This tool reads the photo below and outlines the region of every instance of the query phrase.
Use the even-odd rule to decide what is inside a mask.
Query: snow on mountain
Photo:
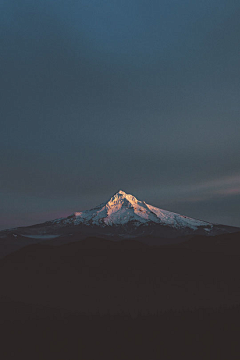
[[[195,231],[199,227],[206,227],[206,231],[210,230],[212,226],[210,223],[194,219],[168,211],[157,208],[137,199],[132,194],[127,194],[121,190],[111,197],[109,201],[98,206],[93,209],[75,213],[67,218],[56,219],[51,223],[66,225],[77,225],[84,224],[89,226],[92,225],[96,225],[104,227],[115,225],[123,225],[131,222],[137,227],[141,225],[159,224],[162,225],[169,226],[176,229],[189,228]]]
[[[117,241],[123,239],[136,239],[149,245],[158,245],[178,243],[185,240],[186,236],[202,235],[209,236],[240,231],[240,228],[217,224],[213,224],[203,221],[194,219],[172,212],[160,209],[137,199],[137,198],[120,190],[106,202],[99,205],[92,209],[74,213],[67,217],[29,226],[3,230],[0,233],[1,242],[0,247],[0,256],[9,253],[15,249],[30,243],[46,241],[52,244],[62,244],[70,242],[79,241],[91,237],[98,237]]]

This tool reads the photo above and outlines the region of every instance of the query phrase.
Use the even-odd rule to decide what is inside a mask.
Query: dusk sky
[[[0,177],[0,229],[33,224],[94,207],[107,200],[120,189],[158,207],[207,221],[240,226],[240,2],[231,0],[151,0],[38,0],[2,0],[0,4],[0,40],[1,44],[0,73],[1,78]]]

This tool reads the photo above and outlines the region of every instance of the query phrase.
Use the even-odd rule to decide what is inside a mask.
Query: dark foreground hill
[[[5,358],[19,359],[21,353],[26,357],[37,359],[67,359],[71,358],[94,359],[175,359],[180,357],[186,359],[235,359],[239,357],[240,305],[240,255],[238,242],[239,234],[232,234],[227,238],[214,237],[210,246],[203,237],[202,248],[200,238],[189,239],[182,244],[160,247],[151,247],[135,241],[112,242],[108,240],[93,238],[60,246],[50,246],[45,243],[28,246],[4,258],[0,263],[1,301],[0,308],[2,349]]]
[[[240,306],[234,307],[230,309],[224,308],[216,310],[210,309],[198,309],[194,311],[170,312],[161,313],[157,315],[140,315],[133,317],[128,314],[112,315],[84,314],[14,302],[2,300],[0,304],[1,328],[1,358],[5,360],[12,359],[51,360],[56,359],[113,360],[157,360],[161,359],[172,360],[178,359],[195,360],[201,360],[238,359],[240,354],[239,332],[240,328]]]
[[[102,239],[92,238],[70,244],[59,246],[49,246],[45,244],[38,244],[25,247],[6,257],[0,262],[0,281],[3,294],[15,300],[46,306],[91,313],[113,314],[120,313],[156,313],[160,311],[173,309],[178,310],[205,307],[218,308],[222,306],[231,306],[240,303],[240,258],[236,249],[238,242],[230,237],[239,236],[231,234],[228,240],[228,247],[229,253],[220,252],[215,244],[216,253],[212,251],[213,244],[207,248],[204,237],[202,248],[198,238],[187,241],[183,244],[161,247],[151,247],[139,242],[127,240],[120,242],[114,242]],[[220,242],[217,236],[213,243]]]

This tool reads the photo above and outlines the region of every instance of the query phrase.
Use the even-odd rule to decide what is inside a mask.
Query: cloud
[[[220,194],[228,196],[236,195],[240,195],[240,187],[236,188],[233,188],[223,189],[219,191],[219,195]]]

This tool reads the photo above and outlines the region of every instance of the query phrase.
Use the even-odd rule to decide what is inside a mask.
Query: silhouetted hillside
[[[20,354],[26,358],[43,359],[61,358],[106,359],[175,359],[179,357],[186,359],[234,359],[240,355],[238,335],[240,330],[240,256],[233,250],[238,248],[238,233],[227,237],[205,238],[194,238],[177,245],[152,247],[133,240],[114,242],[104,239],[92,238],[59,246],[51,246],[46,243],[27,246],[1,260],[0,265],[1,298],[0,309],[2,349],[5,358],[19,359]],[[219,251],[217,245],[222,249],[225,240],[234,255]],[[213,241],[209,247],[207,240]]]
[[[235,232],[237,233],[227,234],[223,234],[212,237],[200,236],[196,236],[192,237],[188,240],[186,242],[182,243],[182,247],[183,246],[190,249],[195,250],[207,252],[217,252],[226,254],[239,255],[240,255],[240,232]]]
[[[200,307],[208,307],[217,308],[223,306],[230,306],[240,303],[240,289],[239,284],[240,264],[238,256],[197,250],[189,248],[189,244],[196,244],[193,239],[184,245],[165,247],[150,247],[135,241],[112,242],[104,239],[91,238],[83,241],[57,246],[49,246],[45,244],[37,244],[23,248],[14,253],[7,256],[1,262],[0,280],[3,294],[15,300],[41,305],[68,309],[77,311],[106,314],[127,313],[155,313],[169,309],[194,309]]]
[[[199,309],[194,311],[174,312],[168,312],[159,314],[133,317],[127,314],[117,315],[98,315],[84,314],[44,307],[39,307],[28,304],[10,302],[5,299],[0,302],[1,330],[1,356],[4,360],[11,359],[51,360],[56,359],[79,359],[90,360],[94,359],[113,360],[130,360],[134,359],[143,360],[157,360],[162,359],[174,360],[179,358],[189,360],[235,359],[239,358],[240,352],[239,334],[240,328],[240,310],[239,306],[229,309],[223,308],[216,311],[209,309]]]

